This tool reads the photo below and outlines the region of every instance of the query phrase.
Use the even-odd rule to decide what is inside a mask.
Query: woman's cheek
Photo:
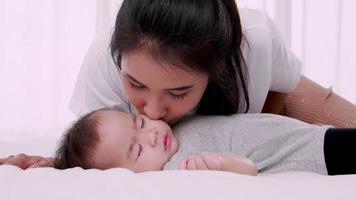
[[[170,112],[173,116],[171,117],[173,118],[177,120],[178,120],[183,117],[187,114],[194,109],[196,104],[188,97],[187,99],[181,101],[175,102],[170,106]]]
[[[141,99],[143,99],[143,93],[142,91],[138,91],[133,88],[128,84],[130,83],[125,83],[124,86],[124,91],[127,97],[130,102],[131,103],[139,110],[141,102]]]

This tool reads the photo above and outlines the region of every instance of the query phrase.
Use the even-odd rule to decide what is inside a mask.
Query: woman
[[[125,0],[122,5],[116,19],[115,29],[113,33],[106,32],[98,36],[90,47],[80,73],[70,104],[70,109],[78,116],[100,108],[106,107],[115,108],[122,111],[143,113],[152,119],[161,119],[172,125],[188,114],[217,115],[228,115],[236,113],[251,113],[268,112],[280,113],[283,107],[286,94],[296,88],[301,79],[301,69],[300,62],[286,46],[280,34],[271,20],[262,12],[254,10],[242,9],[238,10],[235,1],[231,0]],[[22,154],[2,160],[2,163],[13,164],[25,169],[29,167],[51,165],[53,159]],[[294,114],[293,106],[289,106],[285,111]]]

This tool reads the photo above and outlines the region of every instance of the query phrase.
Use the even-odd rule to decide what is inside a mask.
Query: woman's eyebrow
[[[187,86],[183,86],[175,88],[164,89],[167,91],[182,91],[190,89],[195,85],[189,85]],[[145,86],[144,85],[144,84],[140,82],[130,75],[131,74],[126,73],[126,74],[129,79],[137,84]]]
[[[133,77],[127,73],[126,72],[127,77],[134,82],[140,85],[144,85],[144,84],[140,82]]]
[[[181,91],[190,89],[194,86],[192,85],[188,85],[190,86],[184,86],[175,88],[165,89],[168,90],[173,91],[171,90],[176,91]]]

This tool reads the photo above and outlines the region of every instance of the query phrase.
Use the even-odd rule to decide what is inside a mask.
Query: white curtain
[[[266,11],[276,22],[285,38],[286,42],[297,56],[302,60],[303,66],[303,73],[325,87],[332,87],[334,91],[347,99],[356,104],[356,93],[354,88],[356,87],[356,57],[354,52],[356,51],[356,11],[356,0],[236,0],[240,7],[246,7],[262,9]]]
[[[97,0],[0,0],[0,99],[0,132],[12,131],[45,130],[54,129],[67,126],[67,123],[74,118],[67,108],[68,102],[84,55],[97,30]]]
[[[356,103],[356,57],[354,52],[356,51],[356,12],[356,0],[307,0],[296,0],[291,2],[291,34],[291,40],[292,48],[303,61],[304,64],[303,73],[320,83],[326,87],[331,87],[339,94],[354,103]]]
[[[118,0],[0,0],[0,118],[0,132],[7,131],[13,131],[36,130],[67,127],[69,122],[74,119],[67,107],[75,81],[88,46],[98,31],[112,27],[114,23],[116,13],[122,1]],[[285,38],[287,43],[303,62],[303,73],[327,87],[332,86],[335,91],[356,104],[355,82],[356,78],[356,57],[353,52],[356,48],[356,30],[354,21],[356,6],[356,1],[351,0],[237,0],[239,7],[247,7],[265,10],[276,22]]]

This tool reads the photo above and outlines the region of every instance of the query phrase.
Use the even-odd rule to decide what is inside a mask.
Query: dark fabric
[[[356,128],[332,128],[327,130],[324,140],[324,151],[325,159],[327,170],[329,175],[355,174],[356,174]]]

